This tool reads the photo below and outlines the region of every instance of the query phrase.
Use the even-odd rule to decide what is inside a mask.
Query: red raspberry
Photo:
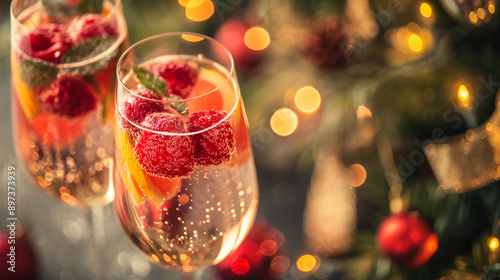
[[[67,75],[63,75],[44,87],[38,97],[38,99],[45,109],[46,110],[60,116],[75,118],[89,113],[96,109],[98,101],[94,92],[90,86],[81,77]]]
[[[71,29],[74,33],[72,34],[76,43],[79,44],[88,39],[99,37],[118,37],[118,32],[116,22],[108,18],[98,14],[85,14],[72,24]]]
[[[170,61],[165,63],[164,62],[154,63],[149,66],[149,68],[156,76],[160,76],[167,82],[168,86],[168,93],[171,94],[176,95],[182,98],[186,98],[197,81],[199,76],[198,70],[187,62],[183,61]]]
[[[233,133],[233,129],[228,120],[223,120],[227,115],[227,113],[223,111],[215,111],[199,111],[195,112],[188,117],[186,124],[188,132],[197,132],[209,128],[211,128],[206,131],[192,135],[191,137],[194,148],[194,159],[196,163],[203,166],[216,165],[229,161],[234,150],[235,143]]]
[[[65,32],[63,27],[53,23],[45,23],[37,26],[26,36],[21,37],[20,46],[23,52],[32,57],[54,63],[60,63],[62,56],[73,46],[70,39]]]
[[[126,119],[122,118],[119,119],[120,123],[125,130],[131,131],[135,131],[138,129],[131,122],[139,124],[145,119],[148,114],[156,112],[160,112],[164,111],[164,107],[162,103],[153,101],[151,100],[160,100],[159,96],[152,91],[144,88],[145,89],[139,89],[133,90],[132,94],[127,95],[124,101],[121,106],[121,112]]]
[[[159,132],[144,130],[139,137],[135,148],[135,152],[138,162],[145,171],[156,176],[170,178],[187,177],[194,169],[194,165],[192,157],[192,148],[190,140],[188,136],[180,135],[166,135],[158,132],[181,133],[185,133],[184,123],[183,125],[181,118],[176,115],[164,112],[159,113],[152,113],[146,116],[146,119],[141,123],[144,127]]]

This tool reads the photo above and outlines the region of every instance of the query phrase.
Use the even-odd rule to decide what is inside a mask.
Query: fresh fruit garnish
[[[121,155],[115,158],[115,163],[121,179],[128,192],[137,205],[141,204],[144,194],[142,190],[135,180],[132,174],[128,170],[127,164]],[[118,156],[121,152],[116,145],[115,152]]]
[[[72,63],[81,62],[95,57],[104,53],[107,55],[101,57],[97,61],[74,67],[64,69],[64,71],[75,75],[80,75],[80,76],[92,74],[101,70],[116,56],[117,51],[116,49],[107,54],[106,52],[116,41],[116,39],[112,37],[100,37],[96,38],[92,38],[82,42],[68,50],[61,60],[62,63]]]
[[[139,136],[135,149],[135,153],[138,161],[143,169],[150,174],[161,177],[170,178],[180,178],[187,177],[194,169],[194,165],[192,155],[193,150],[188,136],[180,135],[171,135],[161,134],[161,132],[176,133],[185,133],[185,129],[181,119],[176,115],[168,113],[153,113],[148,115],[142,123],[143,128],[144,127],[158,132],[146,130]]]
[[[235,143],[233,129],[229,121],[224,119],[227,115],[227,113],[223,111],[198,111],[191,114],[188,118],[186,123],[188,132],[198,132],[208,128],[206,131],[191,135],[192,142],[194,149],[194,159],[196,163],[203,166],[216,165],[229,161],[234,150]]]
[[[186,103],[178,96],[167,93],[168,86],[162,78],[155,76],[152,72],[142,68],[134,67],[133,69],[134,73],[139,80],[143,86],[152,91],[166,101],[171,101],[166,104],[178,112],[179,114],[184,115],[188,114],[188,108]]]
[[[132,143],[130,141],[129,135],[123,130],[121,130],[115,127],[115,139],[116,145],[120,152],[121,157],[125,161],[127,168],[128,172],[131,173],[135,181],[141,188],[145,195],[151,198],[151,193],[149,190],[145,176],[145,175],[135,157]],[[132,187],[131,186],[127,185],[127,187]],[[133,190],[130,188],[131,193]]]
[[[72,43],[68,35],[66,36],[64,27],[54,23],[42,23],[42,24],[35,26],[31,32],[27,35],[21,36],[20,47],[25,54],[34,58],[53,63],[59,63],[64,54],[72,47]]]
[[[44,109],[57,115],[72,118],[80,117],[89,113],[96,109],[98,102],[97,98],[90,85],[85,82],[82,78],[75,76],[63,75],[42,89],[42,90],[38,96],[38,98]]]
[[[116,22],[109,18],[98,14],[84,14],[70,26],[70,30],[74,41],[76,44],[80,44],[89,39],[94,38],[104,38],[111,37],[115,38],[118,37],[118,30]]]
[[[43,86],[51,82],[56,78],[58,73],[58,69],[55,65],[44,62],[45,61],[30,59],[24,59],[19,62],[20,66],[20,77],[25,84],[29,87],[35,88]]]
[[[21,71],[19,63],[15,56],[11,56],[11,66],[12,68],[11,73],[13,86],[13,90],[16,94],[25,116],[30,119],[40,113],[42,109],[40,105],[36,99],[36,90],[30,87],[22,80],[21,75]]]
[[[155,204],[159,205],[163,201],[168,201],[178,194],[181,187],[181,179],[177,178],[166,178],[157,176],[150,174],[146,174],[146,178],[148,182],[151,193],[152,194],[151,199]]]
[[[79,138],[83,136],[88,123],[88,118],[68,119],[64,117],[60,117],[47,113],[42,113],[32,119],[32,128],[36,138],[45,145],[52,147],[64,147],[75,143]]]
[[[163,62],[159,62],[151,64],[149,68],[155,75],[160,77],[164,79],[168,84],[168,93],[174,95],[178,96],[182,98],[186,98],[197,81],[199,76],[199,73],[197,68],[193,66],[188,62],[184,61],[177,61],[173,61]]]
[[[176,195],[181,183],[179,179],[175,179],[161,178],[147,174],[143,171],[135,156],[133,146],[127,133],[123,130],[115,128],[115,139],[118,149],[117,160],[118,164],[123,164],[118,166],[124,183],[136,202],[140,204],[143,194],[149,198],[158,206],[162,201],[167,200]]]
[[[122,114],[126,119],[122,118],[118,120],[121,126],[126,130],[130,132],[138,129],[130,122],[134,122],[139,125],[145,119],[148,114],[156,112],[160,112],[164,111],[163,103],[152,101],[155,100],[160,100],[159,96],[152,91],[148,89],[142,88],[144,89],[136,89],[132,91],[132,94],[127,95],[121,106],[120,110]]]
[[[142,68],[136,67],[133,68],[134,73],[141,83],[144,86],[148,89],[152,91],[160,97],[167,95],[167,84],[160,77],[156,76],[152,72]]]

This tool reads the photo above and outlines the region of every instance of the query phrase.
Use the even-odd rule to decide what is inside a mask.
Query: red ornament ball
[[[395,214],[389,217],[380,225],[376,236],[379,249],[393,262],[403,268],[412,270],[417,269],[425,264],[430,259],[437,249],[438,246],[437,235],[432,232],[427,222],[415,212]]]
[[[244,20],[240,19],[232,19],[223,23],[219,28],[215,34],[215,38],[221,42],[231,53],[233,57],[237,71],[248,72],[254,68],[261,60],[264,51],[256,51],[247,47],[244,41],[245,33],[253,26]]]
[[[264,280],[278,279],[282,277],[289,267],[290,262],[286,254],[285,238],[283,234],[272,226],[262,217],[258,217],[252,229],[249,234],[239,247],[230,255],[215,267],[216,272],[222,280],[253,280],[257,279]]]
[[[38,279],[38,260],[31,243],[28,238],[19,231],[16,232],[0,231],[0,279],[21,280],[28,280]],[[16,272],[11,272],[13,268]]]

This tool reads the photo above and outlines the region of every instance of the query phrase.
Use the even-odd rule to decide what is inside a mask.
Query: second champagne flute
[[[11,100],[14,143],[17,155],[33,182],[53,198],[70,205],[82,207],[92,218],[94,235],[98,246],[104,243],[102,207],[114,198],[111,178],[113,145],[113,132],[115,77],[116,64],[120,55],[127,46],[127,31],[120,0],[89,1],[29,0],[14,0],[11,4]]]
[[[115,182],[116,194],[115,205],[119,221],[130,239],[155,262],[169,269],[182,270],[186,276],[197,269],[216,264],[230,254],[245,238],[252,226],[257,211],[258,199],[258,189],[254,164],[247,127],[247,122],[231,55],[220,43],[201,34],[171,33],[154,36],[137,43],[127,50],[120,59],[117,69],[118,79],[115,134]]]

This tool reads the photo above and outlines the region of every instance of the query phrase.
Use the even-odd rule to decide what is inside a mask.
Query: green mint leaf
[[[164,100],[171,101],[177,101],[175,102],[170,102],[166,104],[168,105],[178,112],[179,114],[183,115],[187,115],[188,113],[188,107],[186,103],[179,100],[182,100],[183,99],[175,95],[168,95],[167,97],[163,98]]]
[[[155,93],[161,97],[166,96],[168,88],[166,82],[161,78],[156,76],[151,72],[145,69],[137,67],[133,68],[134,73],[137,77],[141,83],[143,85],[147,88],[151,90]]]
[[[99,55],[106,51],[116,42],[116,38],[112,37],[99,37],[97,38],[92,38],[85,41],[78,45],[74,46],[64,54],[61,61],[63,64],[81,62]],[[114,50],[97,61],[87,64],[66,69],[64,71],[77,75],[88,75],[97,72],[103,68],[116,56],[117,50]]]
[[[167,103],[170,107],[177,111],[179,114],[184,115],[188,114],[188,107],[186,103],[180,100],[183,99],[175,95],[168,94],[168,87],[166,82],[162,78],[155,76],[152,72],[142,68],[134,67],[133,69],[134,73],[140,81],[142,85],[149,89],[167,101],[176,101]]]
[[[82,0],[78,2],[78,6],[82,14],[87,13],[93,13],[97,14],[101,13],[103,6],[103,1],[101,0]]]
[[[22,80],[30,87],[40,87],[45,85],[53,81],[56,77],[58,73],[58,68],[54,65],[45,62],[40,60],[28,59],[20,61],[20,75]]]

